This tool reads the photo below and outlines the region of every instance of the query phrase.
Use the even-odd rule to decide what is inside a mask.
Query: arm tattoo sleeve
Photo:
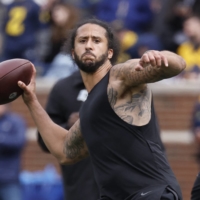
[[[117,95],[117,91],[116,91],[112,88],[111,87],[108,91],[108,98],[112,108],[114,108],[115,103],[116,105]]]
[[[79,122],[78,124],[76,123],[70,132],[70,133],[65,142],[65,145],[64,152],[67,157],[71,159],[75,159],[79,160],[87,156],[88,154],[87,148],[83,137],[82,136],[80,129]]]

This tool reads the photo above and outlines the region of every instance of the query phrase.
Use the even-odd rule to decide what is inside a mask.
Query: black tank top
[[[153,105],[153,101],[151,107],[151,118],[149,124],[142,126],[137,126],[131,125],[122,120],[113,110],[108,100],[107,89],[109,78],[109,73],[107,73],[105,77],[97,84],[95,85],[81,109],[80,114],[81,130],[87,144],[90,154],[96,179],[100,192],[100,200],[121,200],[150,199],[159,200],[165,188],[169,186],[175,191],[182,200],[180,188],[174,175],[169,165],[162,147],[156,118]]]

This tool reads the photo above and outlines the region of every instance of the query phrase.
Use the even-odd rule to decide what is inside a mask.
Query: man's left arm
[[[184,59],[178,55],[172,52],[166,51],[157,51],[151,50],[146,52],[145,52],[141,58],[139,59],[133,59],[126,62],[125,63],[116,65],[113,69],[112,75],[117,76],[121,79],[126,86],[135,86],[143,84],[156,82],[161,80],[164,79],[173,77],[177,75],[185,69],[186,65]]]

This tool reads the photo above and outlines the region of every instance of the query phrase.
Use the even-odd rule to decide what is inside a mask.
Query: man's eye
[[[84,40],[80,40],[80,43],[84,43],[86,41]]]
[[[100,41],[99,40],[95,40],[95,43],[99,43]]]

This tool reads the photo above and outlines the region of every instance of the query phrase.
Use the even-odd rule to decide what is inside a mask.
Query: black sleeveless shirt
[[[80,114],[81,131],[88,147],[92,162],[96,180],[100,191],[100,200],[129,200],[148,199],[159,200],[165,188],[169,186],[177,193],[180,199],[182,200],[180,188],[174,175],[169,165],[164,151],[162,147],[162,143],[159,135],[159,131],[152,101],[151,110],[151,118],[148,124],[143,126],[137,126],[131,125],[122,120],[113,110],[108,100],[107,89],[109,78],[109,73],[107,73],[99,83],[95,85],[81,109]]]

